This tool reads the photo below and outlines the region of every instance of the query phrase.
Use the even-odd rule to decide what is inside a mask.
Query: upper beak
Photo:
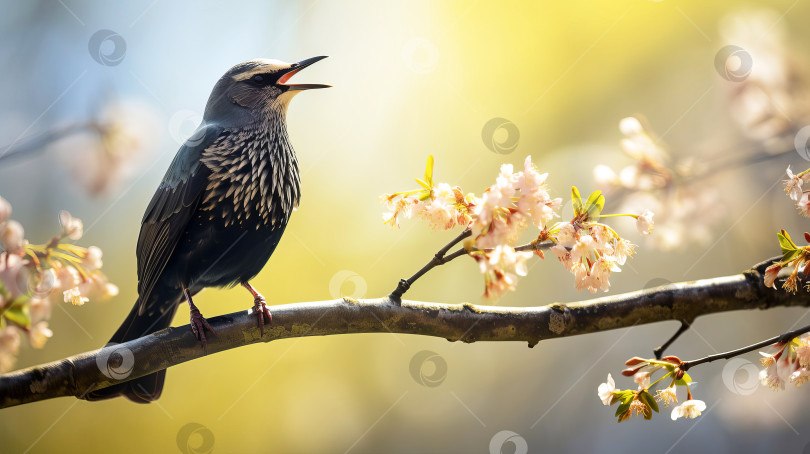
[[[296,73],[320,60],[327,58],[326,56],[318,56],[303,60],[299,62],[295,63],[281,75],[277,82],[277,85],[285,87],[287,91],[302,90],[324,88],[330,88],[332,85],[318,84],[285,84]]]

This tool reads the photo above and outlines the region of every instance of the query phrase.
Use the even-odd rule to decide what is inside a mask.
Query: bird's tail
[[[84,398],[90,401],[109,399],[120,396],[124,396],[134,402],[141,403],[147,403],[159,399],[163,387],[166,370],[158,372],[132,380],[88,393]],[[130,313],[110,340],[108,344],[118,344],[139,338],[163,329],[169,327],[177,309],[177,304],[172,304],[163,313],[154,310],[152,314],[139,314],[140,301],[137,301]]]

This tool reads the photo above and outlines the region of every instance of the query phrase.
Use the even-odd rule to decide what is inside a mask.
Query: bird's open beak
[[[318,84],[285,84],[296,73],[320,60],[327,58],[326,56],[319,56],[303,60],[297,63],[292,64],[291,67],[284,72],[277,81],[277,85],[281,87],[285,87],[286,91],[291,91],[324,88],[330,88],[332,85]]]

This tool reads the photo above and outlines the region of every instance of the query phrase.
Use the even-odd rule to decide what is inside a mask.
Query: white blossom
[[[598,388],[598,395],[600,399],[605,406],[608,406],[615,402],[615,397],[612,393],[616,390],[614,381],[610,373],[607,377],[607,382],[600,384]]]
[[[700,400],[690,399],[672,409],[671,420],[676,420],[681,417],[689,419],[694,419],[701,415],[702,412],[706,410],[706,403]]]

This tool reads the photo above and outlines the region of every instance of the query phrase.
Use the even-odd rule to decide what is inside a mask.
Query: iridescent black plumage
[[[210,329],[190,298],[205,287],[245,285],[254,296],[260,327],[266,322],[264,300],[247,282],[257,275],[274,251],[282,235],[292,212],[300,200],[300,181],[297,159],[288,138],[285,118],[287,105],[294,94],[304,89],[326,87],[321,85],[286,85],[286,79],[323,56],[292,64],[268,60],[253,60],[236,65],[220,79],[209,98],[203,122],[195,133],[179,150],[145,212],[137,245],[139,298],[126,320],[112,337],[111,342],[119,343],[138,338],[169,326],[179,303],[186,299],[190,303],[192,328],[205,347],[205,333]],[[165,375],[164,371],[90,393],[88,399],[95,400],[124,395],[136,402],[148,402],[159,398]]]

